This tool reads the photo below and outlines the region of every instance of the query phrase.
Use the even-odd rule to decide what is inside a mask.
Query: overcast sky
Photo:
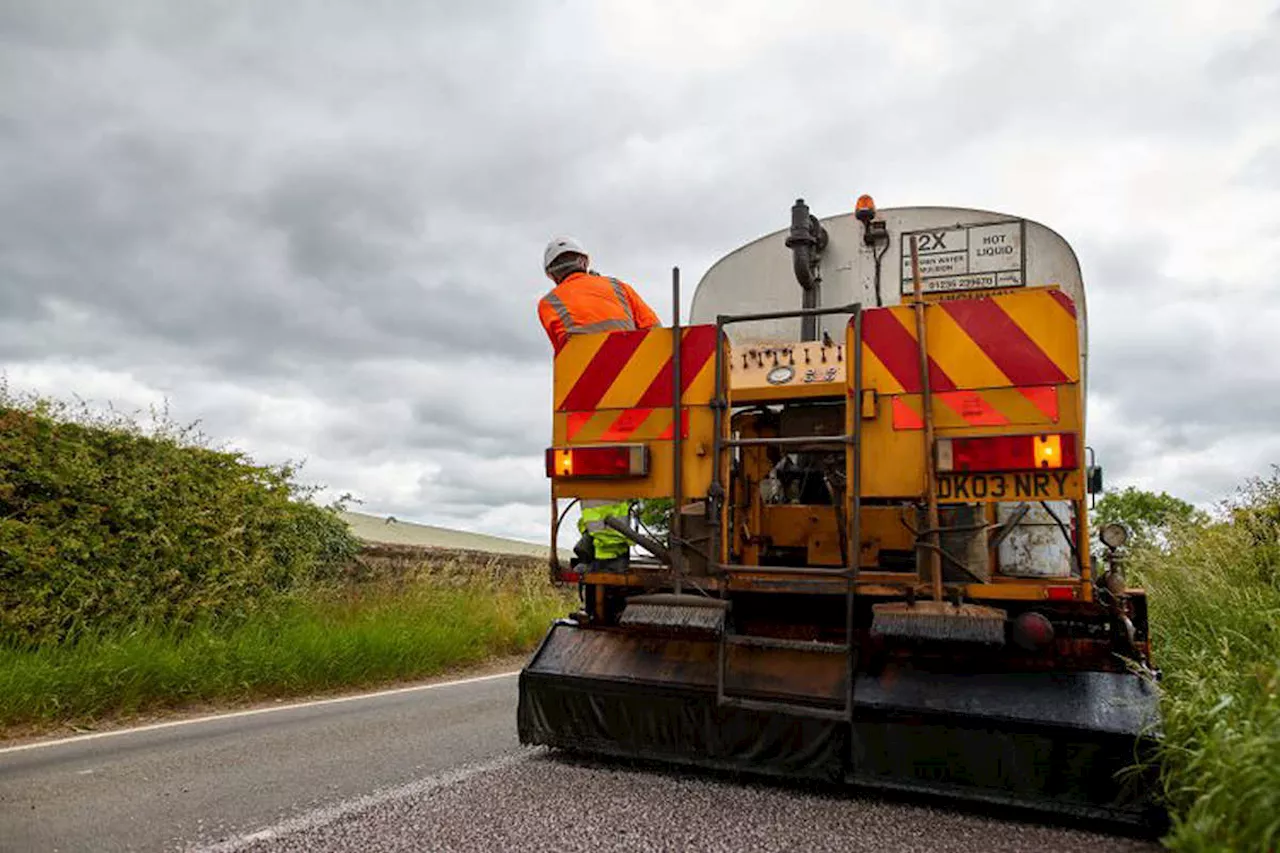
[[[0,0],[0,364],[13,388],[141,409],[168,399],[173,415],[264,461],[306,459],[303,479],[363,498],[365,511],[530,539],[544,539],[546,485],[539,457],[549,438],[549,347],[536,318],[542,246],[552,234],[571,232],[590,246],[595,268],[631,281],[667,320],[671,265],[693,282],[723,253],[787,224],[791,201],[803,195],[820,216],[842,213],[865,191],[883,207],[943,203],[1032,217],[1065,235],[1078,252],[1091,302],[1091,440],[1113,485],[1136,484],[1208,503],[1280,459],[1280,13],[1275,3],[1153,3],[567,2],[171,2]]]

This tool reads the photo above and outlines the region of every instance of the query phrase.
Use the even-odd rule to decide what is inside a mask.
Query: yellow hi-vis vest
[[[631,543],[626,537],[604,524],[604,519],[610,517],[623,518],[627,517],[630,506],[628,501],[607,502],[584,501],[578,526],[580,533],[591,535],[596,560],[607,560],[621,556],[629,550]]]

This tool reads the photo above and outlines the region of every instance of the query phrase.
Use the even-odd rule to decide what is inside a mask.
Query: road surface
[[[722,776],[645,771],[572,761],[518,746],[514,730],[516,679],[511,675],[498,675],[330,701],[272,708],[0,750],[0,851],[159,850],[245,851],[470,850],[910,850],[1143,850],[1155,848],[1141,842],[823,790],[730,780]]]

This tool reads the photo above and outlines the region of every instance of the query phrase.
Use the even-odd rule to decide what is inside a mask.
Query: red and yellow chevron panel
[[[940,429],[988,426],[1035,426],[1055,424],[1059,421],[1059,389],[1054,386],[1035,386],[1029,387],[988,389],[980,391],[944,391],[933,395],[933,414],[935,426]],[[921,394],[892,396],[891,401],[893,427],[897,430],[923,430],[923,399]]]
[[[1080,372],[1079,341],[1074,304],[1057,288],[1039,288],[982,298],[932,303],[926,313],[931,391],[938,393],[998,388],[1048,386],[1078,382]],[[914,311],[910,305],[865,310],[862,321],[864,387],[886,394],[920,393],[920,370]]]
[[[667,327],[645,330],[572,336],[556,357],[554,364],[554,398],[556,412],[594,412],[600,410],[653,410],[671,406],[673,397],[672,330]],[[707,405],[714,393],[714,359],[717,328],[712,324],[682,328],[681,367],[685,405]]]
[[[674,417],[671,408],[635,408],[619,410],[601,410],[594,412],[579,412],[559,413],[556,417],[565,419],[563,435],[568,443],[614,442],[630,442],[652,440],[670,440],[674,438]],[[689,410],[685,408],[682,412],[682,437],[687,438],[689,434]]]

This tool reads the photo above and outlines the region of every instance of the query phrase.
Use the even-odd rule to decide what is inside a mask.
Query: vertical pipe
[[[850,662],[847,668],[846,703],[850,722],[853,718],[854,698],[854,684],[857,670],[854,637],[855,599],[860,566],[861,516],[862,420],[862,312],[860,303],[855,309],[853,320],[854,333],[850,342],[853,358],[845,363],[853,372],[854,399],[852,403],[852,422],[847,434],[851,437],[847,452],[850,460],[846,480],[849,497],[845,504],[849,520],[847,527],[849,532],[848,583],[846,606],[846,641]]]
[[[709,556],[709,570],[715,574],[721,566],[722,544],[722,508],[723,490],[721,484],[723,461],[726,402],[724,376],[724,327],[728,315],[718,315],[716,325],[716,344],[714,356],[714,393],[712,404],[715,421],[715,432],[713,436],[712,475],[709,491],[709,510],[711,514]]]
[[[1076,554],[1084,587],[1082,592],[1085,600],[1093,600],[1093,560],[1090,551],[1088,506],[1083,498],[1075,504],[1077,520],[1077,537]],[[1086,412],[1086,396],[1084,388],[1084,371],[1082,365],[1081,382],[1075,387],[1080,412],[1081,442],[1084,438],[1084,431],[1087,427]],[[1087,490],[1089,467],[1082,466]]]
[[[820,232],[821,226],[811,214],[803,199],[797,199],[791,210],[791,226],[785,244],[792,252],[793,270],[798,283],[802,288],[802,309],[807,310],[815,308],[820,304],[819,282],[814,270],[821,249]],[[801,341],[813,341],[818,339],[818,317],[804,314],[801,320]]]
[[[560,521],[557,497],[553,479],[551,488],[550,505],[550,519],[551,525],[549,567],[553,583],[559,582],[562,569],[559,559],[558,548],[558,530]]]
[[[862,383],[863,362],[862,345],[862,311],[860,303],[856,308],[853,319],[855,334],[853,361],[852,367],[855,375],[855,388],[857,392],[856,409],[852,429],[854,455],[851,475],[848,479],[852,496],[851,532],[854,554],[850,568],[856,582],[860,569],[861,496],[862,440],[863,428],[861,410],[864,391]]]
[[[914,293],[914,299],[922,393],[923,429],[925,448],[925,478],[926,520],[929,543],[934,546],[927,549],[933,599],[939,602],[943,599],[940,545],[938,532],[939,518],[936,490],[936,462],[934,456],[934,430],[931,389],[929,380],[928,355],[926,337],[926,304],[923,298],[923,286],[919,269],[917,239],[913,234],[911,240],[911,258]]]
[[[806,315],[802,319],[801,341],[815,341],[819,339],[818,328],[818,317],[811,315]],[[809,310],[819,307],[820,296],[819,285],[816,281],[808,288],[804,289],[802,297],[802,309]]]
[[[680,284],[680,271],[678,266],[672,268],[672,340],[673,398],[672,402],[673,422],[673,509],[669,525],[671,562],[675,580],[675,591],[677,595],[682,593],[683,556],[682,551],[683,460],[683,415],[682,400],[683,378],[681,355],[683,334],[681,325]]]

